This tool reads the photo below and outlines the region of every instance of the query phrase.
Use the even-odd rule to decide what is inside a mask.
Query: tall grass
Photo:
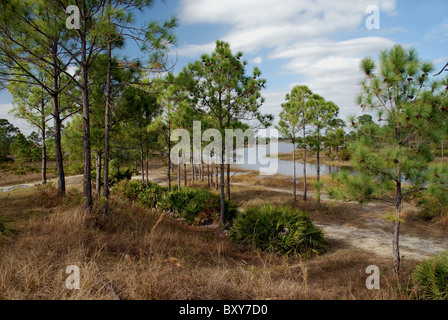
[[[153,210],[112,195],[110,202],[110,215],[99,224],[90,222],[100,218],[86,213],[82,208],[82,191],[70,190],[65,201],[55,201],[56,189],[46,188],[26,190],[28,197],[38,200],[19,210],[35,210],[23,220],[13,225],[19,232],[7,241],[0,241],[0,299],[138,299],[185,300],[220,299],[235,300],[280,299],[284,300],[319,299],[398,299],[407,298],[398,293],[392,280],[379,291],[366,290],[363,277],[359,272],[368,265],[375,264],[385,269],[391,261],[379,260],[370,254],[354,249],[334,248],[324,255],[305,258],[277,256],[231,242],[225,237],[220,237],[212,231],[196,228],[176,221]],[[65,285],[68,275],[65,271],[69,265],[77,265],[80,270],[81,290],[68,290]],[[13,191],[7,200],[5,195],[1,200],[10,201],[24,190]],[[17,208],[17,215],[24,216]]]

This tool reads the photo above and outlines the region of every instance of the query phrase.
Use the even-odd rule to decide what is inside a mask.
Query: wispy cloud
[[[198,23],[224,25],[228,29],[220,39],[230,43],[233,51],[241,51],[256,55],[262,49],[267,50],[269,60],[285,59],[285,62],[278,73],[296,74],[305,80],[301,84],[306,84],[314,91],[335,102],[340,106],[344,115],[354,112],[354,100],[357,93],[357,86],[362,75],[359,70],[359,63],[362,57],[392,46],[394,42],[385,37],[389,34],[403,32],[404,28],[393,28],[383,32],[376,32],[376,36],[338,41],[331,40],[332,36],[363,27],[366,17],[366,8],[371,5],[376,5],[380,8],[382,15],[396,16],[396,0],[341,0],[337,1],[325,0],[230,0],[226,1],[204,0],[182,0],[181,5],[181,17],[184,22],[194,24]],[[295,84],[291,84],[282,92],[274,92],[266,95],[266,104],[264,109],[272,113],[277,113],[286,93]],[[204,52],[212,52],[215,43],[190,44],[180,49],[179,54],[191,57],[197,57]]]

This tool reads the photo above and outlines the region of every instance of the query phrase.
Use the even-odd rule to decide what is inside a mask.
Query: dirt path
[[[392,244],[392,228],[391,224],[384,220],[373,218],[366,218],[360,217],[363,227],[361,228],[350,225],[344,222],[339,223],[333,222],[322,222],[318,219],[314,221],[316,225],[322,228],[330,242],[333,241],[365,250],[376,254],[383,257],[391,257],[393,251]],[[448,250],[448,239],[442,236],[438,237],[430,236],[425,237],[410,235],[403,231],[400,232],[400,252],[403,259],[421,260],[435,254]],[[273,188],[262,186],[263,190],[289,194],[293,195],[293,191],[277,188]],[[233,183],[236,185],[253,188],[254,186],[241,183]],[[320,197],[324,201],[330,199],[324,194]],[[375,205],[370,205],[370,210],[375,210]],[[296,195],[300,196],[302,194],[298,191]]]
[[[41,181],[40,181],[35,182],[10,186],[6,186],[0,187],[0,192],[7,192],[17,188],[28,188],[40,185],[42,185]],[[65,182],[66,180],[66,186],[74,185],[82,183],[82,180],[83,176],[81,175],[77,175],[75,176],[70,176],[66,177]],[[57,183],[57,178],[48,180],[48,182],[55,183]]]
[[[341,245],[355,247],[375,254],[382,257],[390,258],[392,255],[392,238],[393,234],[392,225],[385,220],[375,217],[371,215],[367,217],[361,215],[356,217],[356,224],[363,227],[354,226],[350,222],[342,221],[325,221],[318,218],[314,219],[316,225],[322,228],[330,242],[336,242]],[[421,260],[435,254],[448,250],[448,238],[441,236],[436,236],[411,234],[403,228],[400,234],[400,251],[403,259],[414,260]],[[232,183],[232,185],[251,188],[259,188],[268,191],[276,192],[284,194],[294,194],[291,190],[261,186],[257,186],[241,183]],[[156,172],[153,171],[150,175],[150,179],[159,183],[166,183],[166,173],[162,171]],[[383,209],[379,204],[370,204],[363,207],[365,211],[382,211]],[[328,195],[322,194],[321,201],[329,201]],[[134,177],[134,179],[141,179],[141,177]],[[357,205],[351,201],[350,205]],[[298,196],[302,193],[297,192]]]

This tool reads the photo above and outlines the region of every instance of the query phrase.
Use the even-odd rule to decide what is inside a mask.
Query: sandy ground
[[[383,219],[379,218],[374,215],[359,215],[355,226],[349,221],[337,221],[337,218],[329,221],[325,220],[315,219],[315,224],[322,228],[330,242],[336,242],[340,245],[359,248],[377,255],[385,257],[391,257],[392,253],[392,225]],[[400,236],[400,251],[403,259],[416,260],[421,260],[432,255],[448,250],[448,239],[444,236],[434,236],[433,232],[425,235],[412,233],[402,229]],[[160,170],[150,172],[150,179],[161,184],[166,182],[165,172]],[[66,177],[66,182],[68,186],[82,183],[82,175]],[[31,187],[40,183],[32,183],[23,185],[4,187],[0,187],[0,192],[5,192],[20,187]],[[266,190],[288,194],[292,194],[292,191],[283,189],[259,187]],[[364,207],[367,210],[374,211],[383,209],[371,204]],[[245,186],[253,188],[254,186],[237,183],[233,185]],[[322,194],[322,201],[328,200],[326,196]],[[142,179],[137,176],[132,179]],[[300,191],[296,194],[300,195]]]
[[[10,186],[6,186],[0,187],[0,192],[7,192],[12,190],[16,188],[28,188],[40,185],[42,185],[43,184],[39,181],[40,182],[35,182]],[[66,177],[66,186],[81,184],[82,182],[83,176],[81,175],[78,175],[74,176],[70,176]],[[48,182],[53,183],[57,183],[57,179],[49,179]]]

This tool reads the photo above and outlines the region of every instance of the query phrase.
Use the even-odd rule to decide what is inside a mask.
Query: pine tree
[[[189,65],[183,73],[185,83],[191,95],[195,109],[214,118],[217,128],[224,138],[226,129],[232,129],[235,122],[256,120],[263,126],[267,126],[272,119],[270,115],[265,116],[261,114],[260,109],[264,101],[260,91],[266,86],[266,80],[261,78],[261,71],[256,67],[251,75],[246,75],[245,69],[247,62],[241,61],[243,53],[232,54],[229,43],[217,40],[215,51],[211,54],[204,54],[201,60]],[[224,224],[225,200],[225,172],[226,160],[224,152],[220,153],[218,161],[220,169],[220,183],[221,205],[220,215],[221,223]],[[225,150],[225,139],[222,139],[222,150]]]
[[[329,189],[330,195],[340,198],[355,199],[361,202],[372,201],[384,201],[391,204],[395,210],[394,214],[387,217],[394,223],[393,248],[394,265],[393,270],[394,274],[398,274],[400,266],[399,238],[400,226],[403,221],[401,214],[403,201],[419,192],[430,192],[434,177],[443,183],[445,171],[436,166],[428,166],[435,158],[430,146],[433,141],[440,141],[444,129],[440,127],[440,121],[446,117],[447,105],[446,97],[447,89],[441,92],[439,82],[429,80],[429,74],[433,69],[432,64],[420,61],[414,49],[407,50],[398,45],[389,50],[381,52],[379,69],[377,72],[375,61],[371,58],[363,59],[360,66],[366,78],[361,82],[362,92],[357,100],[362,108],[377,113],[379,125],[367,124],[366,130],[349,147],[352,153],[352,161],[356,174],[352,175],[348,172],[340,172],[333,178],[336,186]],[[409,148],[408,144],[411,139],[416,139],[419,143],[413,148]],[[437,186],[445,190],[446,184],[442,183]]]
[[[307,128],[309,127],[311,120],[310,106],[314,104],[313,100],[315,97],[310,89],[306,86],[295,86],[290,93],[286,95],[286,103],[282,104],[283,111],[280,114],[279,126],[276,127],[284,137],[292,140],[293,146],[293,157],[294,167],[293,171],[294,199],[296,202],[296,161],[295,156],[297,139],[299,139],[301,147],[303,151],[303,164],[304,186],[303,200],[307,201],[307,174],[306,170],[307,152]]]

